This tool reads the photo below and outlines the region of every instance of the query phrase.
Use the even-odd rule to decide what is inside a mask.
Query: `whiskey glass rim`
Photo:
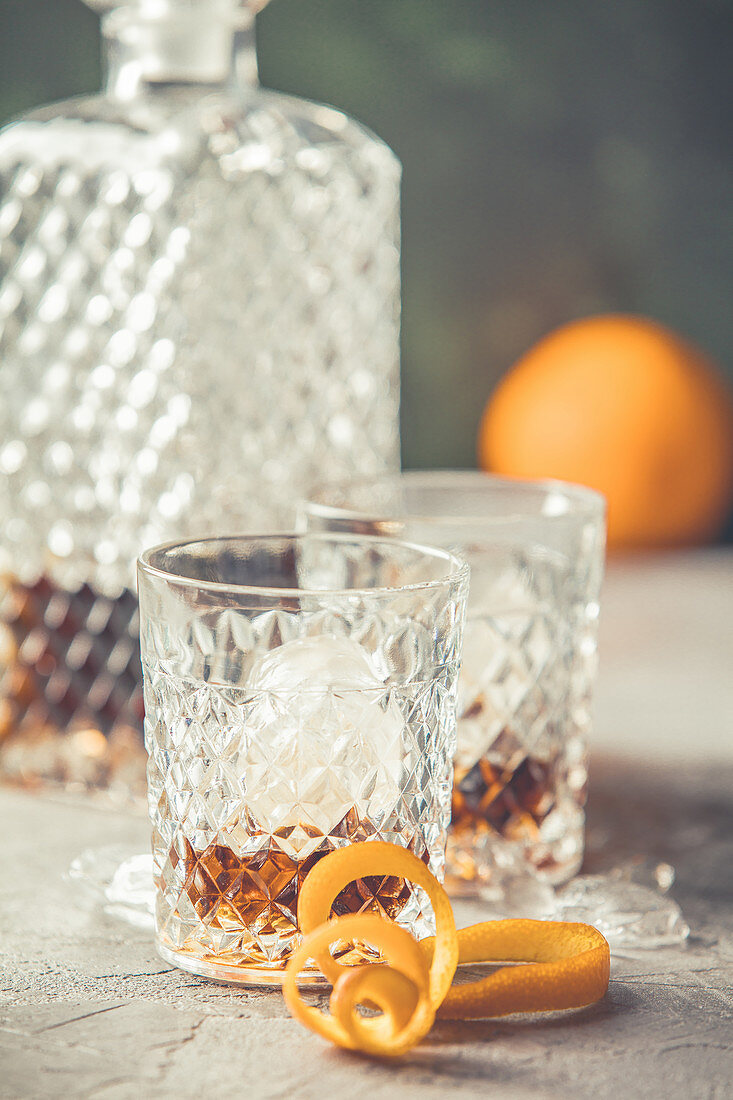
[[[606,498],[590,487],[557,479],[532,479],[506,477],[471,469],[414,470],[322,486],[300,502],[305,514],[324,520],[408,523],[436,529],[470,527],[506,527],[529,520],[558,524],[577,521],[603,523],[606,511]],[[396,512],[388,508],[383,510],[358,501],[357,493],[381,488],[422,490],[434,492],[444,498],[445,510],[416,508]],[[492,494],[499,498],[511,495],[527,503],[524,507],[515,500],[504,514],[476,511],[461,511],[458,507],[462,493],[488,497]],[[531,506],[531,500],[543,500],[545,506],[541,510]]]
[[[141,574],[170,584],[212,593],[266,597],[277,600],[284,598],[327,599],[393,598],[398,594],[436,591],[468,582],[470,567],[463,558],[449,550],[386,536],[348,533],[312,532],[273,533],[214,536],[171,540],[146,549],[138,558],[138,568]],[[346,587],[301,587],[297,585],[277,586],[213,580],[189,576],[156,563],[155,559],[178,550],[189,548],[258,544],[262,546],[269,543],[357,545],[374,550],[383,549],[385,555],[392,554],[396,547],[413,552],[415,559],[431,559],[444,564],[444,570],[436,577],[402,584]]]

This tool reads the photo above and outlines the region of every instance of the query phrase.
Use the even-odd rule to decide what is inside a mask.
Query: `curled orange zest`
[[[332,852],[317,863],[305,878],[298,900],[298,914],[301,930],[306,936],[328,920],[333,902],[341,891],[355,879],[373,875],[402,877],[423,888],[427,894],[433,908],[436,925],[436,935],[431,941],[434,947],[431,955],[428,986],[433,1007],[437,1009],[450,987],[458,961],[458,943],[454,917],[450,901],[444,889],[423,862],[406,849],[380,840],[352,844]],[[335,961],[327,950],[315,958],[322,972],[334,985],[340,976],[353,969]]]
[[[522,1012],[552,1011],[585,1006],[600,999],[608,987],[610,967],[610,949],[603,935],[588,924],[519,919],[484,922],[459,931],[459,961],[463,963],[514,962],[528,965],[502,967],[484,979],[451,988],[438,1009],[438,1016],[452,1019],[493,1017]],[[429,954],[429,940],[420,945]]]
[[[428,992],[428,968],[416,940],[399,926],[375,914],[359,914],[342,917],[322,925],[305,938],[290,960],[282,989],[288,1008],[295,1017],[318,1034],[340,1046],[382,1056],[393,1056],[407,1051],[431,1029],[435,1014]],[[310,958],[325,959],[329,945],[337,940],[356,937],[366,940],[379,950],[386,963],[340,968],[345,972],[336,977],[330,999],[331,1016],[303,1003],[296,983],[297,975]],[[382,1010],[382,1015],[365,1019],[357,1012],[357,1005],[366,1001]]]
[[[319,861],[305,879],[299,899],[299,921],[305,937],[289,961],[282,988],[290,1012],[306,1026],[340,1046],[379,1056],[394,1056],[406,1052],[429,1032],[435,1017],[474,1018],[581,1007],[600,999],[607,989],[611,955],[605,938],[590,925],[530,920],[503,920],[476,924],[457,933],[449,897],[425,865],[410,852],[390,843],[371,841],[340,848]],[[433,906],[437,935],[419,944],[406,930],[384,917],[370,912],[328,920],[334,900],[351,881],[370,875],[392,875],[410,880],[425,890]],[[329,1016],[303,1003],[296,980],[311,959],[332,984]],[[358,938],[376,948],[383,962],[347,967],[334,959],[329,948],[338,942]],[[501,968],[484,979],[458,986],[451,985],[458,963],[489,963],[501,961],[526,964]],[[357,1009],[366,1003],[381,1010],[381,1015],[366,1018]]]

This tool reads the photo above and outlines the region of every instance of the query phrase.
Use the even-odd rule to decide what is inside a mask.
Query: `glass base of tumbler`
[[[166,962],[195,975],[224,983],[248,986],[278,988],[282,986],[286,967],[263,967],[234,965],[216,961],[214,957],[203,958],[190,954],[173,950],[156,940],[156,948],[158,953]],[[330,985],[318,970],[301,972],[298,979],[298,985],[328,987]]]
[[[503,900],[507,917],[515,907],[514,900],[518,895],[524,897],[529,884],[535,884],[538,897],[552,894],[552,888],[565,884],[577,874],[582,864],[584,845],[584,813],[575,807],[573,813],[551,823],[557,831],[551,836],[548,829],[543,837],[516,840],[506,838],[487,828],[451,828],[446,851],[446,873],[445,886],[450,896],[456,898],[480,898],[491,902],[499,910]]]
[[[546,885],[557,886],[566,883],[580,870],[584,852],[586,767],[584,745],[580,738],[565,738],[554,756],[525,755],[519,764],[515,764],[509,751],[515,741],[505,737],[506,744],[493,743],[494,758],[481,757],[471,768],[455,768],[451,819],[446,854],[447,885],[457,896],[482,896],[487,889],[493,898],[501,889],[502,879],[529,874]]]

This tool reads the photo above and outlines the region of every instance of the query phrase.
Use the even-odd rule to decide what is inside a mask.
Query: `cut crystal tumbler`
[[[139,580],[149,798],[157,895],[156,920],[158,948],[165,958],[194,973],[241,982],[278,982],[298,934],[298,892],[307,871],[327,852],[353,842],[380,839],[409,848],[442,879],[450,810],[456,691],[469,567],[447,553],[390,540],[344,536],[312,535],[232,538],[168,545],[142,555]],[[336,899],[335,912],[383,911],[420,937],[432,933],[432,910],[420,890],[395,877],[358,879]]]
[[[583,851],[587,770],[586,749],[591,720],[590,707],[596,664],[596,644],[605,532],[603,499],[591,490],[558,482],[533,483],[500,479],[475,472],[415,473],[323,491],[303,507],[303,523],[310,529],[400,535],[460,552],[472,569],[458,701],[458,734],[448,866],[454,889],[472,889],[490,881],[495,866],[502,872],[527,862],[552,884],[566,880],[580,868]]]

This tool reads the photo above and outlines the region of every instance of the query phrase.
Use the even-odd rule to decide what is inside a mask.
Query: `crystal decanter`
[[[0,770],[23,781],[41,774],[78,782],[131,784],[140,771],[142,712],[133,563],[142,548],[176,536],[291,527],[293,503],[313,482],[382,473],[398,463],[399,164],[387,146],[339,111],[263,89],[257,83],[253,17],[263,0],[87,0],[101,12],[108,78],[105,93],[36,110],[0,132]]]

